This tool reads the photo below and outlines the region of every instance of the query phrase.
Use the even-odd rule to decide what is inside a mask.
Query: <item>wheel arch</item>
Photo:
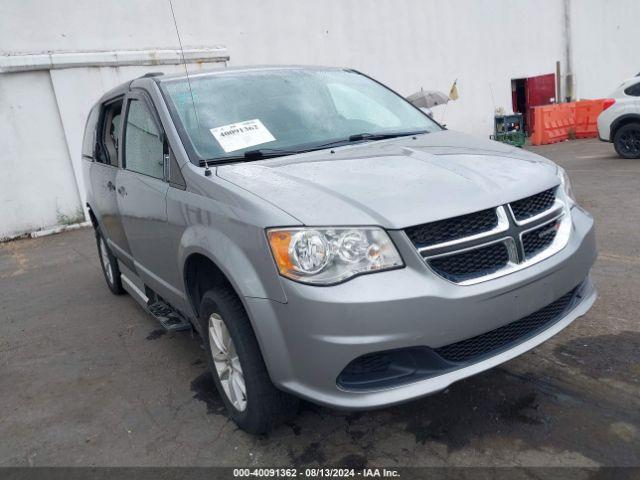
[[[268,253],[255,248],[254,241],[250,242],[253,248],[239,244],[219,230],[199,225],[188,228],[184,233],[179,250],[180,276],[183,282],[185,297],[193,313],[197,318],[201,296],[206,289],[221,285],[229,285],[243,303],[253,323],[249,309],[246,304],[245,297],[263,298],[285,303],[286,299],[274,264]],[[266,244],[266,236],[260,232],[263,238]],[[254,240],[255,236],[247,235]]]
[[[190,305],[197,317],[199,310],[202,297],[206,291],[216,287],[225,286],[231,288],[240,298],[242,297],[229,278],[211,258],[203,253],[199,252],[194,252],[186,257],[183,269],[183,279],[185,287],[185,292]]]
[[[95,230],[96,229],[98,228],[98,221],[92,208],[91,209],[91,205],[87,202],[86,205],[89,216],[90,221]]]
[[[640,114],[632,113],[622,115],[614,120],[611,125],[610,130],[610,141],[614,141],[617,131],[623,126],[627,125],[631,123],[640,123]]]

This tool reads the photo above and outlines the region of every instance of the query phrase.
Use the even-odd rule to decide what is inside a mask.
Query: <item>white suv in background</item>
[[[618,155],[624,158],[640,158],[640,75],[622,83],[612,94],[613,104],[599,115],[597,122],[599,137],[602,141],[612,142]]]

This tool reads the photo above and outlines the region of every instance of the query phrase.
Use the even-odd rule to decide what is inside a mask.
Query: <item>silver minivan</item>
[[[549,160],[517,148],[447,130],[395,92],[351,68],[279,67],[231,68],[187,76],[149,74],[106,92],[89,113],[83,147],[87,205],[95,229],[99,254],[108,287],[117,295],[127,291],[168,330],[193,328],[200,334],[218,391],[235,423],[249,432],[261,433],[294,414],[300,398],[339,409],[369,409],[391,405],[443,390],[452,383],[516,357],[558,333],[591,307],[597,294],[589,275],[596,253],[593,218],[576,203],[567,174]]]

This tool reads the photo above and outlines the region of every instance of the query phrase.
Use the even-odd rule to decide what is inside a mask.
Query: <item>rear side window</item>
[[[99,106],[95,105],[91,110],[88,116],[85,128],[82,147],[82,155],[92,159],[94,158],[96,143],[96,133],[99,114]]]
[[[626,95],[635,96],[640,96],[640,82],[636,83],[637,84],[632,85],[625,89],[625,91],[624,91]]]
[[[122,100],[116,100],[103,106],[100,124],[101,127],[98,136],[98,140],[95,160],[100,163],[116,166],[118,165],[118,153],[120,146],[121,124]]]
[[[126,169],[160,179],[164,178],[163,158],[164,148],[161,132],[146,105],[143,101],[132,99],[129,104],[126,123],[124,155]]]

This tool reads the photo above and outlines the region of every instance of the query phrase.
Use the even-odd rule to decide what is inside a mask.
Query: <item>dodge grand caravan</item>
[[[89,113],[83,145],[83,162],[87,199],[106,283],[114,294],[128,293],[169,330],[194,328],[201,336],[215,384],[232,420],[248,432],[263,432],[295,413],[299,398],[340,409],[367,409],[391,405],[440,391],[453,383],[518,356],[558,333],[590,308],[597,294],[588,274],[596,256],[593,220],[576,202],[566,173],[550,161],[519,149],[447,130],[390,89],[359,72],[348,69],[307,67],[230,68],[186,76],[149,74],[108,91]]]

